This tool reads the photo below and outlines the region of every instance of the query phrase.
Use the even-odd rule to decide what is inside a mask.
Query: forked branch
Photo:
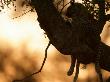
[[[36,74],[40,73],[42,70],[44,65],[47,58],[47,51],[51,43],[50,44],[50,40],[45,50],[45,56],[42,64],[39,70],[38,71],[31,74],[27,76],[22,79],[18,80],[14,80],[13,82],[20,82],[25,80],[31,77]]]

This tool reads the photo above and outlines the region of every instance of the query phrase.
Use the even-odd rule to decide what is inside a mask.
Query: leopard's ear
[[[70,4],[71,2],[71,5],[74,5],[75,1],[76,0],[71,0]]]

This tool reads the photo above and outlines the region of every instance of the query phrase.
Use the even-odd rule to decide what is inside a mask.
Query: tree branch
[[[67,25],[63,19],[60,15],[60,14],[54,6],[52,0],[32,0],[32,4],[35,8],[36,11],[38,15],[38,20],[42,29],[47,33],[48,38],[49,38],[51,43],[56,47],[57,50],[66,55],[71,55],[76,56],[80,54],[78,53],[74,53],[74,44],[73,44],[75,40],[72,34],[72,28],[68,25]],[[110,71],[110,47],[101,42],[103,50],[103,54],[101,55],[100,64],[102,68],[108,71]],[[90,63],[90,59],[93,63],[96,57],[96,55],[97,51],[96,53],[95,49],[93,53],[88,53],[90,51],[88,51],[86,56],[85,53],[83,56],[82,54],[81,63]],[[75,23],[74,26],[75,28]]]

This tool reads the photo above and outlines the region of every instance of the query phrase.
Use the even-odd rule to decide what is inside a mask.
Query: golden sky
[[[24,12],[25,8],[17,7],[17,9],[15,12],[13,8],[6,8],[1,12],[0,13],[0,58],[3,59],[2,55],[3,57],[4,55],[4,59],[5,60],[1,61],[6,63],[3,63],[3,70],[4,71],[0,72],[0,82],[11,82],[12,79],[18,77],[22,78],[23,77],[22,72],[23,71],[19,72],[19,69],[14,66],[13,62],[17,64],[19,66],[28,71],[32,68],[33,63],[34,61],[34,65],[33,70],[30,71],[27,75],[39,69],[42,63],[45,51],[45,49],[48,43],[48,39],[44,33],[45,32],[41,29],[37,20],[37,16],[36,12],[30,12],[25,15],[21,16]],[[48,51],[49,57],[43,70],[43,73],[40,74],[38,78],[43,79],[39,81],[42,82],[66,82],[70,81],[72,82],[73,76],[69,77],[66,74],[67,70],[68,71],[70,63],[70,58],[62,55],[52,46],[51,46]],[[94,79],[92,78],[96,78],[96,74],[94,70],[95,69],[91,70],[91,66],[87,68],[89,71],[81,69],[79,75],[80,79],[84,80],[88,78],[88,77]],[[28,8],[26,11],[27,11],[30,9]],[[17,73],[21,73],[21,75],[20,75]],[[21,5],[19,4],[18,4],[16,5]],[[24,58],[27,57],[27,59]],[[1,67],[1,62],[0,65]],[[19,18],[16,18],[17,17]],[[28,59],[30,60],[27,60]],[[106,78],[106,75],[105,76]]]

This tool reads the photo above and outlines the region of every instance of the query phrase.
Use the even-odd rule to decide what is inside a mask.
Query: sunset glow
[[[22,11],[23,9],[18,8],[17,12],[12,9],[7,8],[0,12],[0,70],[0,82],[12,82],[13,79],[17,79],[22,78],[39,70],[42,64],[43,59],[45,55],[45,50],[49,41],[47,37],[44,33],[44,31],[40,28],[39,23],[37,20],[37,13],[35,12],[30,12],[22,16],[23,11]],[[31,78],[32,82],[55,82],[72,82],[74,74],[72,76],[68,77],[67,74],[66,74],[69,68],[71,60],[70,61],[70,56],[62,55],[55,47],[51,45],[48,50],[48,57],[43,69],[42,72],[37,75],[36,75]],[[88,77],[89,78],[92,78],[92,81],[95,82],[94,79],[97,79],[95,70],[94,69],[94,65],[92,64],[90,64],[87,69],[84,69],[80,68],[80,72],[79,77],[82,82],[87,82]],[[102,40],[107,42],[110,43],[110,38],[107,37],[107,41],[106,41],[104,37],[106,36],[106,31],[103,31],[105,32],[101,34],[102,38]],[[106,79],[108,76],[108,75],[110,76],[107,71],[104,76]],[[35,81],[33,81],[33,78],[34,78]],[[82,0],[78,0],[79,2]],[[19,1],[21,0],[17,0]]]
[[[40,29],[38,21],[37,23],[37,18],[36,13],[31,13],[31,12],[26,14],[26,15],[13,19],[12,18],[9,13],[8,14],[5,10],[5,13],[1,13],[0,16],[0,24],[1,22],[0,31],[0,39],[4,41],[5,39],[10,45],[15,46],[19,46],[23,42],[25,43],[34,45],[33,48],[35,45],[40,46],[45,45],[41,43],[44,41],[48,42],[46,41],[48,41],[46,37],[45,39],[44,31],[41,29]]]

